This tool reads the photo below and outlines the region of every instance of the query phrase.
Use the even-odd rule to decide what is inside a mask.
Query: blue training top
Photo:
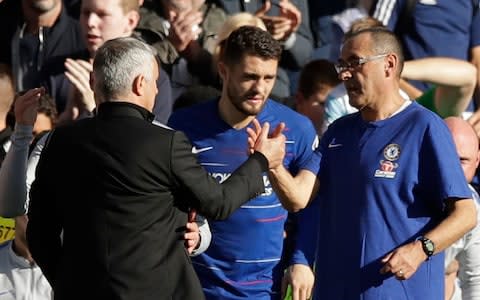
[[[280,264],[283,246],[284,226],[288,213],[282,206],[274,192],[266,174],[264,173],[265,193],[249,201],[224,221],[209,221],[212,233],[212,243],[206,252],[192,259],[207,299],[278,299],[280,284],[283,273],[283,264]],[[175,112],[170,119],[169,125],[175,129],[183,131],[190,139],[201,163],[211,175],[221,182],[228,178],[233,171],[248,158],[247,149],[247,129],[236,130],[222,120],[218,110],[218,99]],[[319,159],[312,159],[314,151],[318,143],[315,130],[309,119],[272,100],[267,100],[265,108],[256,116],[260,123],[269,122],[272,130],[281,122],[286,122],[285,134],[287,138],[284,166],[294,174],[301,169],[307,169],[316,174],[319,168]]]
[[[375,122],[365,122],[358,112],[341,118],[331,125],[323,137],[319,149],[322,154],[319,198],[300,214],[298,240],[292,263],[313,264],[315,259],[316,274],[314,299],[320,300],[364,300],[393,299],[397,300],[418,299],[438,300],[444,298],[443,254],[436,255],[422,264],[414,275],[408,280],[400,281],[390,274],[383,275],[379,272],[383,265],[380,261],[385,255],[401,245],[412,241],[436,225],[445,217],[444,202],[447,198],[471,198],[471,193],[466,182],[449,130],[438,116],[414,102],[402,111],[388,119]]]

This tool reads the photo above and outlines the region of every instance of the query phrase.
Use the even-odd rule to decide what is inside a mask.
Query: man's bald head
[[[476,133],[469,123],[462,119],[457,117],[450,117],[445,119],[445,122],[451,133],[455,144],[466,179],[470,183],[474,176],[480,160],[479,143],[478,137]]]

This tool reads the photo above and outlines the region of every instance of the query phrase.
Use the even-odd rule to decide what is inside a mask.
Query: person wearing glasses
[[[307,299],[313,293],[313,300],[341,299],[375,300],[380,299],[444,299],[443,250],[476,225],[475,206],[461,167],[451,135],[441,118],[414,102],[403,99],[399,92],[399,82],[404,60],[399,40],[393,33],[383,28],[369,28],[346,35],[337,69],[348,93],[350,104],[360,111],[341,118],[333,123],[322,138],[318,150],[322,155],[319,172],[312,185],[312,175],[307,173],[293,178],[279,166],[270,171],[270,179],[280,195],[286,194],[300,201],[308,202],[312,192],[318,196],[299,215],[299,228],[293,256],[285,278],[293,287],[294,299]],[[312,287],[314,266],[316,286]]]
[[[413,99],[423,106],[437,113],[443,118],[451,116],[461,116],[468,119],[469,114],[465,111],[469,104],[473,94],[476,85],[477,71],[474,65],[466,61],[454,58],[442,57],[429,57],[405,61],[401,75],[400,86],[400,92],[403,98],[408,99]],[[343,85],[338,85],[328,96],[325,106],[325,115],[323,128],[327,128],[333,121],[347,114],[358,111],[349,104],[348,95]],[[381,27],[385,28],[381,22],[371,17],[365,17],[352,23],[349,32],[354,32],[363,29],[374,27]],[[428,83],[433,86],[424,92],[420,90],[410,83],[409,80],[413,80]],[[358,65],[367,62],[362,60],[350,62]],[[337,69],[341,67],[340,63]]]

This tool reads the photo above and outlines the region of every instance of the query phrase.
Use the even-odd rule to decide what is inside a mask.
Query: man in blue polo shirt
[[[314,190],[319,189],[317,200],[302,212],[294,255],[287,277],[293,283],[294,293],[304,295],[295,299],[305,299],[311,289],[312,275],[310,267],[315,263],[315,286],[312,297],[317,300],[332,300],[423,299],[436,300],[444,298],[443,256],[441,252],[473,227],[476,222],[475,207],[450,134],[443,121],[436,115],[417,104],[402,98],[399,93],[399,81],[403,60],[400,42],[392,32],[382,28],[369,28],[346,36],[337,70],[346,87],[351,105],[357,108],[359,112],[340,118],[331,125],[323,137],[318,151],[322,154],[320,170]],[[312,188],[294,180],[286,181],[278,175],[273,181],[280,181],[288,193],[297,188],[304,191]]]
[[[281,55],[281,45],[267,32],[255,27],[246,26],[233,31],[226,41],[225,49],[219,63],[219,72],[223,82],[222,94],[220,98],[175,112],[169,120],[169,125],[178,130],[184,131],[194,146],[192,151],[198,154],[198,159],[211,175],[221,181],[225,180],[248,156],[248,150],[241,141],[247,139],[247,130],[255,118],[262,123],[268,122],[273,129],[284,122],[286,127],[284,133],[287,139],[284,166],[294,174],[310,173],[314,178],[320,164],[313,151],[318,144],[315,130],[312,124],[307,118],[268,98],[274,84],[279,60]],[[268,176],[264,173],[265,193],[245,204],[225,221],[209,222],[212,233],[212,243],[206,252],[192,259],[207,299],[280,299],[280,285],[285,265],[281,263],[284,238],[284,226],[288,216],[288,210],[294,211],[305,206],[305,203],[294,203],[291,198],[279,199],[273,190],[277,187],[270,184]]]

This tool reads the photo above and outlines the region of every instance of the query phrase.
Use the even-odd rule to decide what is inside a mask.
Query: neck
[[[226,95],[222,95],[219,101],[219,112],[222,119],[233,128],[237,129],[241,129],[246,127],[256,117],[254,116],[247,115],[237,109]]]
[[[13,248],[14,253],[21,257],[25,258],[27,260],[31,263],[33,263],[34,262],[30,252],[28,249],[28,246],[27,248],[26,243],[21,242],[20,239],[16,238],[13,241],[13,245],[12,250]]]
[[[390,95],[391,96],[383,97],[383,101],[380,100],[372,102],[375,104],[368,105],[360,109],[361,115],[364,120],[369,122],[378,121],[386,119],[390,117],[405,103],[405,99],[401,97],[401,96],[398,92]]]
[[[30,33],[34,33],[38,32],[40,27],[52,27],[58,18],[60,14],[62,9],[62,5],[60,0],[51,10],[44,12],[40,12],[36,10],[31,7],[24,1],[22,3],[22,8],[24,16],[24,19],[27,25],[26,31]]]

